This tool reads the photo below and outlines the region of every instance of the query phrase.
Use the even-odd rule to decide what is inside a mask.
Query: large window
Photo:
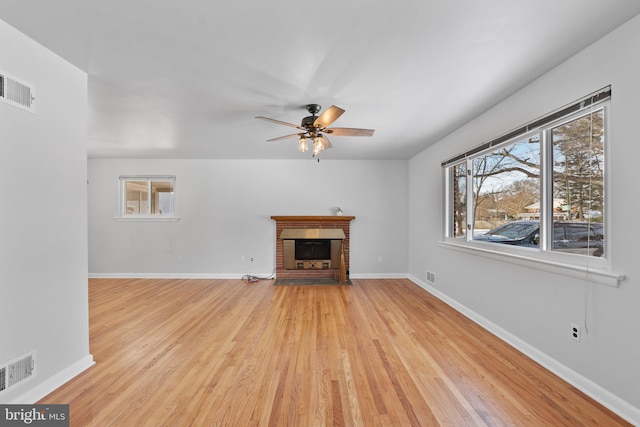
[[[120,176],[120,216],[125,218],[146,217],[150,218],[159,217],[174,217],[174,197],[175,177],[171,176]]]
[[[610,87],[495,140],[443,163],[447,178],[446,238],[459,242],[478,242],[495,245],[492,249],[514,251],[513,247],[523,248],[521,253],[569,253],[575,255],[602,257],[606,255],[605,153],[607,141],[606,127]]]

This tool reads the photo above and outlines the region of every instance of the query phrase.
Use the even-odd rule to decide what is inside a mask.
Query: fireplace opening
[[[325,239],[299,239],[295,241],[295,260],[326,260],[331,259],[331,240]]]
[[[283,268],[289,270],[315,270],[319,269],[326,270],[334,270],[339,268],[341,260],[342,241],[345,237],[343,229],[283,229],[280,237],[283,247]]]

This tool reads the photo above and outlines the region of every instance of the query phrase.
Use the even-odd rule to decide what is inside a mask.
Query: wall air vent
[[[11,76],[1,71],[0,72],[0,102],[2,102],[30,112],[35,112],[35,90],[34,86]]]
[[[35,351],[31,351],[6,362],[0,364],[0,395],[5,391],[34,377],[36,373]]]
[[[1,392],[6,389],[6,367],[2,367],[1,369],[0,367],[0,392]]]

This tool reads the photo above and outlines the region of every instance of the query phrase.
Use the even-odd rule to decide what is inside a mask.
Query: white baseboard
[[[363,274],[359,274],[350,274],[349,277],[351,279],[407,279],[410,277],[405,273],[383,273]]]
[[[524,354],[604,406],[634,425],[640,426],[640,409],[632,405],[591,380],[576,372],[507,331],[453,299],[442,293],[427,283],[418,279],[412,275],[408,275],[408,279],[447,304],[471,320]]]
[[[34,404],[38,401],[69,381],[95,364],[92,354],[88,354],[87,356],[64,369],[50,378],[41,383],[9,402],[15,404]]]
[[[212,273],[89,273],[88,278],[101,278],[124,279],[136,278],[145,279],[218,279],[222,280],[227,279],[240,279],[247,275],[259,277],[271,277],[273,273],[246,273],[245,274],[231,273],[216,274]]]
[[[248,273],[244,274],[230,273],[166,273],[89,273],[88,278],[102,278],[125,279],[136,278],[147,279],[236,279],[240,279],[248,274],[252,276],[270,278],[274,273]],[[373,274],[350,274],[350,279],[409,279],[408,273],[375,273]]]

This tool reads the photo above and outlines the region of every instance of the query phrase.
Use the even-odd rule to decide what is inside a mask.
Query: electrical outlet
[[[580,325],[572,323],[571,326],[571,336],[575,341],[580,342],[581,340],[581,329]]]
[[[382,255],[378,255],[377,260],[378,263],[382,263],[383,261]]]
[[[250,257],[250,262],[254,262],[254,257]]]
[[[177,258],[177,262],[180,263],[182,263],[183,259],[183,258],[182,256],[178,256]]]

